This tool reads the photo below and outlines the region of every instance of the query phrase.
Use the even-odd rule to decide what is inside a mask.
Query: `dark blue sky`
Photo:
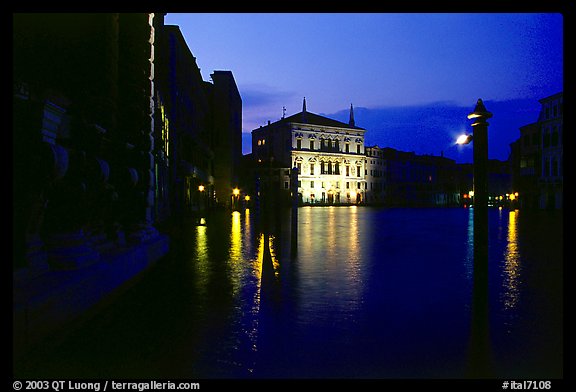
[[[494,115],[489,130],[489,158],[507,160],[510,142],[518,138],[520,126],[536,121],[539,107],[538,99],[563,91],[563,16],[559,14],[524,13],[448,13],[416,13],[404,14],[382,13],[259,13],[169,14],[165,23],[179,25],[206,81],[214,70],[229,70],[233,72],[243,101],[244,154],[250,151],[250,131],[282,116],[283,106],[287,116],[299,112],[306,96],[308,111],[347,121],[350,104],[354,104],[356,125],[367,129],[366,143],[424,154],[445,155],[459,162],[471,162],[471,146],[457,147],[451,143],[455,136],[470,129],[466,116],[480,97]]]

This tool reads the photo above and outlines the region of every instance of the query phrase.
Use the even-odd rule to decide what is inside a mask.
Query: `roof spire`
[[[306,112],[307,111],[306,108],[306,99],[304,96],[303,103],[303,107],[302,112]]]
[[[352,102],[350,106],[349,124],[349,125],[354,127],[355,126],[355,122],[354,117],[353,107]]]

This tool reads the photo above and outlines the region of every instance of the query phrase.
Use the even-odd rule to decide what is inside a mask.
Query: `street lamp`
[[[472,141],[473,137],[474,136],[470,135],[463,134],[458,137],[456,141],[456,144],[461,145],[465,145],[469,144]]]
[[[240,191],[237,187],[232,190],[231,203],[232,210],[237,210],[238,208],[239,199]]]
[[[199,185],[198,188],[199,191],[202,192],[206,189],[205,188],[203,185]]]

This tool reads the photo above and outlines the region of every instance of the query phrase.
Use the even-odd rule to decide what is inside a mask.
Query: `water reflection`
[[[196,289],[200,297],[205,297],[207,294],[207,276],[210,265],[210,261],[208,244],[207,227],[205,226],[196,226],[196,259],[193,265],[195,265],[198,272],[199,279],[196,280]]]
[[[229,295],[229,308],[218,308],[228,326],[212,339],[223,353],[214,354],[207,367],[217,368],[221,373],[205,372],[205,377],[211,375],[270,377],[459,377],[465,374],[471,321],[474,367],[482,369],[490,352],[486,323],[489,317],[471,315],[474,273],[473,209],[433,210],[380,210],[354,207],[303,207],[299,209],[298,252],[294,258],[288,256],[290,247],[289,224],[258,224],[258,214],[247,211],[227,214],[223,228],[196,227],[196,255],[200,281],[205,274]],[[497,286],[505,289],[492,305],[500,304],[507,310],[516,312],[521,293],[520,276],[522,255],[518,242],[518,211],[494,210],[490,215],[494,244],[491,248],[492,271],[503,279]],[[213,255],[225,254],[220,267]],[[206,293],[206,284],[198,283],[199,294]],[[478,297],[484,300],[489,296],[480,290]],[[210,284],[208,294],[218,294]],[[506,329],[496,319],[495,328]],[[226,271],[214,277],[214,270]]]
[[[474,250],[474,221],[473,208],[468,208],[467,225],[467,239],[466,244],[467,248],[466,256],[464,262],[464,266],[465,270],[464,274],[468,282],[472,282],[473,276]]]
[[[518,304],[520,291],[520,255],[518,243],[518,236],[517,232],[518,226],[517,222],[518,210],[509,211],[508,216],[507,245],[504,257],[504,265],[503,270],[504,280],[503,284],[504,288],[503,299],[503,305],[505,309],[509,311],[514,309]]]

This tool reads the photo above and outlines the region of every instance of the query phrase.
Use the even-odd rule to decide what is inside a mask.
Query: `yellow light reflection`
[[[349,248],[351,256],[357,255],[359,251],[358,237],[358,221],[357,206],[350,206],[350,219],[349,223],[350,227],[349,244]]]
[[[271,235],[269,237],[269,246],[274,272],[275,277],[278,278],[279,274],[279,270],[280,266],[278,258],[278,253],[277,255],[276,249],[274,245],[275,236]]]
[[[503,301],[505,309],[509,310],[515,308],[518,303],[519,299],[520,267],[520,258],[518,246],[517,223],[518,210],[508,212],[509,214],[507,244],[504,263],[504,297]]]
[[[242,247],[242,241],[241,234],[242,236],[241,225],[240,212],[235,210],[232,214],[231,240],[230,254],[232,261],[238,261],[241,259]]]
[[[241,287],[242,252],[242,235],[240,213],[241,212],[235,211],[232,214],[231,230],[230,237],[230,251],[229,249],[231,271],[230,272],[230,277],[232,285],[232,291],[234,296],[237,295]]]
[[[245,243],[249,244],[251,240],[252,236],[251,225],[251,218],[250,213],[251,215],[250,209],[246,208],[244,212],[245,216],[244,221],[244,239]]]
[[[193,264],[196,268],[198,273],[197,286],[197,290],[200,298],[204,297],[207,293],[207,284],[209,272],[209,257],[207,235],[207,226],[196,226],[196,259]]]

